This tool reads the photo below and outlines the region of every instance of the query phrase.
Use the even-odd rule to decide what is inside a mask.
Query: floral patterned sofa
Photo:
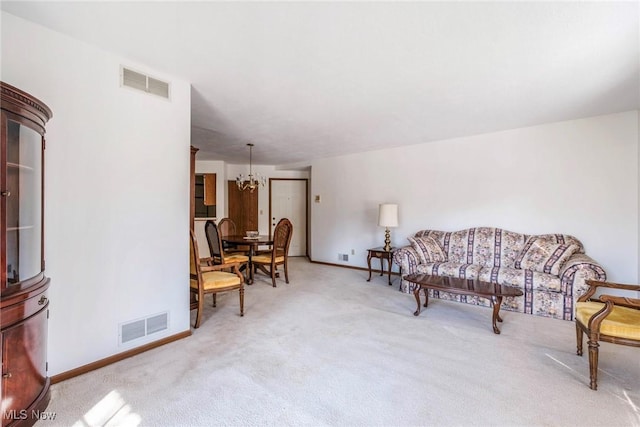
[[[584,253],[584,248],[581,242],[573,236],[561,234],[527,235],[491,227],[478,227],[453,232],[423,230],[408,238],[411,244],[396,250],[393,256],[394,260],[401,268],[401,276],[417,273],[475,279],[522,288],[524,296],[504,298],[502,309],[573,321],[575,301],[588,287],[585,283],[585,279],[606,280],[606,273],[598,263]],[[490,301],[484,298],[451,294],[435,290],[428,290],[432,297],[486,306],[490,306]],[[400,288],[404,292],[413,292],[415,287],[413,283],[402,280]]]

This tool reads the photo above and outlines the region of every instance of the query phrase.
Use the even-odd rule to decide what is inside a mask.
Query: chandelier
[[[255,176],[252,172],[252,149],[254,145],[253,143],[248,143],[247,146],[249,146],[250,154],[250,163],[249,161],[250,168],[248,177],[245,177],[244,174],[240,174],[236,179],[237,186],[240,191],[249,190],[252,192],[261,185],[261,186],[265,186],[266,182],[266,177],[260,175],[256,173]]]

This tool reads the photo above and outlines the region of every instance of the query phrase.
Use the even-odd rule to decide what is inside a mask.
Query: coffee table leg
[[[499,312],[501,305],[502,301],[502,297],[500,296],[496,296],[498,297],[493,297],[493,316],[492,318],[493,330],[495,334],[500,334],[501,332],[497,325],[497,322],[502,322],[502,318],[499,316]]]
[[[421,308],[420,307],[420,298],[419,294],[421,289],[421,286],[420,285],[416,285],[416,287],[414,291],[414,295],[417,303],[417,309],[414,313],[414,316],[418,316],[420,313]]]

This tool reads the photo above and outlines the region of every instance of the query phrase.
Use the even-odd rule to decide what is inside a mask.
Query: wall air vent
[[[169,99],[170,89],[170,84],[161,80],[143,74],[121,66],[121,82],[122,86],[127,87]]]
[[[144,319],[121,325],[121,331],[120,333],[121,343],[126,343],[133,340],[146,336],[145,325],[145,321]]]
[[[119,339],[121,345],[129,342],[167,329],[168,327],[168,312],[158,314],[142,319],[136,320],[121,324],[120,328]]]

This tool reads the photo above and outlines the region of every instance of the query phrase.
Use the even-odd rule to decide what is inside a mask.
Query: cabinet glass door
[[[42,270],[42,146],[42,136],[37,132],[12,120],[8,120],[6,129],[7,133],[6,158],[6,178],[7,186],[4,200],[6,204],[6,263],[5,268],[7,280],[7,287],[38,275]]]

